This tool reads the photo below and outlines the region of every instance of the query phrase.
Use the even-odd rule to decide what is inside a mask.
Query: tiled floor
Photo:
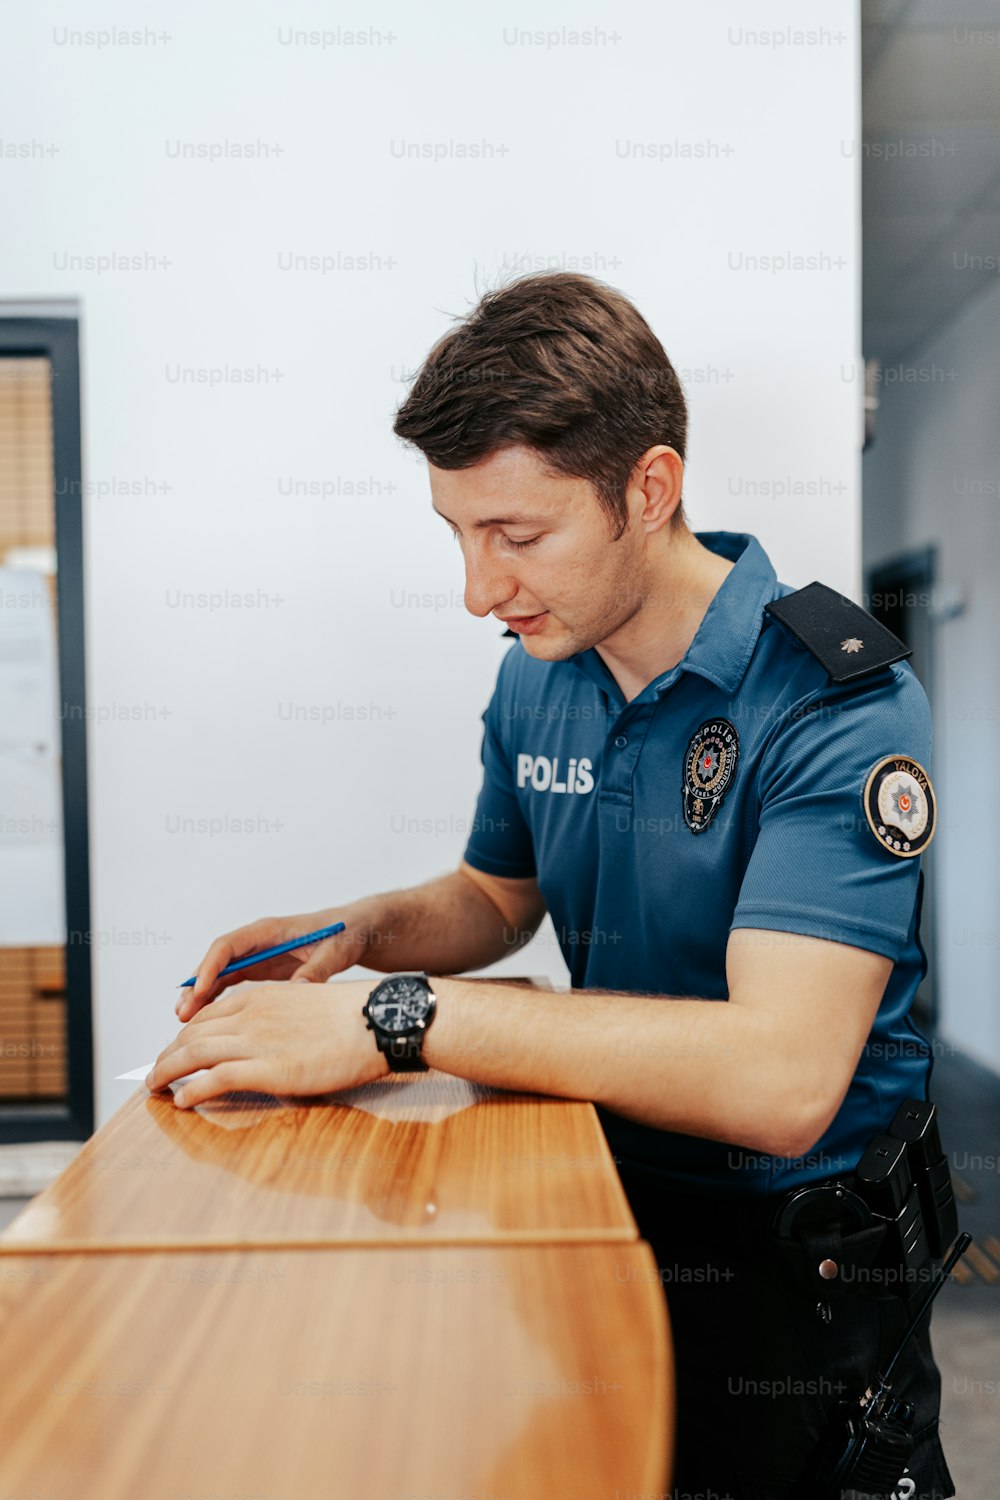
[[[942,1145],[952,1164],[961,1227],[973,1235],[973,1248],[962,1261],[969,1279],[946,1285],[935,1305],[931,1323],[933,1346],[942,1377],[941,1437],[959,1500],[996,1500],[1000,1493],[1000,1078],[961,1055],[937,1048],[930,1093],[939,1106]]]
[[[953,1167],[961,1227],[972,1233],[980,1254],[974,1264],[966,1257],[967,1280],[947,1285],[935,1305],[932,1327],[934,1349],[942,1376],[942,1442],[957,1489],[957,1500],[996,1500],[1000,1493],[1000,1127],[1000,1078],[963,1057],[941,1049],[935,1064],[931,1093],[939,1107],[942,1142]],[[20,1211],[28,1199],[0,1199],[0,1230]]]

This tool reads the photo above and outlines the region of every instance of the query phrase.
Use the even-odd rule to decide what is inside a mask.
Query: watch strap
[[[430,1069],[420,1054],[424,1032],[416,1036],[390,1038],[386,1037],[377,1037],[378,1046],[385,1056],[392,1072],[426,1072]]]

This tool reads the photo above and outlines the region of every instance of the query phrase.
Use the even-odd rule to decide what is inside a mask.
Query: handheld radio
[[[871,1500],[889,1500],[900,1480],[913,1448],[912,1424],[914,1415],[912,1405],[892,1395],[891,1379],[899,1357],[952,1270],[971,1242],[972,1236],[963,1231],[921,1301],[884,1371],[856,1402],[850,1403],[840,1412],[821,1451],[813,1493],[815,1500],[841,1500],[842,1491],[847,1489]]]

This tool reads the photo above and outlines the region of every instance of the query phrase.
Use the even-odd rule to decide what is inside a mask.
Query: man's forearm
[[[446,974],[486,967],[524,944],[532,933],[511,927],[486,893],[458,870],[418,886],[374,895],[352,904],[351,921],[367,933],[367,943],[358,963],[384,973],[419,969]]]
[[[496,1087],[589,1100],[646,1125],[740,1145],[748,1149],[783,1156],[803,1155],[821,1133],[808,1140],[814,1122],[813,1101],[806,1086],[800,1096],[772,1026],[764,1016],[731,1003],[595,991],[551,992],[494,982],[465,983],[460,979],[434,977],[431,982],[439,998],[438,1012],[428,1032],[423,1055],[431,1067]]]

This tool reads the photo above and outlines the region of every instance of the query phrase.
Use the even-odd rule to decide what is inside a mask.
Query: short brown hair
[[[626,487],[636,461],[653,445],[666,444],[685,457],[687,414],[682,386],[663,348],[640,313],[622,293],[594,278],[568,271],[527,274],[484,294],[474,309],[433,346],[394,419],[393,433],[416,446],[435,467],[452,471],[467,468],[507,446],[521,443],[537,451],[551,472],[590,480],[619,537],[627,524]]]

